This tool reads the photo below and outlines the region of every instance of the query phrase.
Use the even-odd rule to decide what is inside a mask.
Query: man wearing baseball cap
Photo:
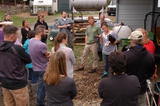
[[[145,94],[147,89],[147,85],[146,80],[151,78],[150,77],[153,75],[155,68],[155,61],[153,55],[151,53],[147,51],[145,47],[143,47],[143,34],[139,31],[133,31],[129,37],[128,39],[130,39],[130,45],[131,47],[126,51],[124,53],[126,56],[127,64],[126,69],[126,73],[129,75],[133,75],[137,76],[141,85],[141,92],[139,93],[138,100],[138,106],[146,106],[146,98]]]

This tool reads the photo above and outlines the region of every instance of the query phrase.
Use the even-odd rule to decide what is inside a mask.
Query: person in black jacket
[[[145,94],[147,89],[147,85],[146,80],[151,78],[154,73],[155,69],[155,61],[153,55],[149,52],[147,51],[145,47],[143,47],[143,34],[139,31],[133,31],[129,37],[131,43],[130,44],[131,47],[126,51],[124,53],[126,57],[127,63],[126,69],[126,73],[129,75],[133,75],[137,76],[141,85],[141,91],[138,97],[138,106],[145,106],[146,104],[146,99]]]
[[[48,25],[44,20],[44,15],[43,14],[39,14],[38,17],[38,19],[35,25],[34,26],[34,31],[38,25],[44,25],[46,28],[46,33],[47,33],[49,32],[48,31]],[[42,42],[46,43],[48,35],[47,37],[47,35],[47,34],[46,35],[46,36],[43,36],[41,40]]]
[[[5,17],[4,21],[11,21],[10,18],[10,14],[9,13],[5,13]]]
[[[21,33],[22,35],[22,44],[23,46],[28,37],[28,32],[32,29],[29,27],[28,20],[23,20],[22,23]]]
[[[18,106],[29,106],[29,97],[27,85],[28,84],[27,79],[27,70],[24,64],[31,63],[31,59],[28,53],[19,45],[15,45],[14,43],[18,37],[18,28],[12,25],[6,25],[3,30],[4,36],[4,41],[1,41],[0,44],[0,75],[2,86],[4,101],[4,105],[7,106],[13,106],[17,105]]]
[[[133,75],[130,76],[125,73],[126,61],[124,53],[120,52],[111,52],[108,59],[110,70],[111,70],[113,74],[111,76],[103,78],[100,82],[98,87],[98,91],[101,98],[103,99],[101,103],[101,106],[137,106],[138,102],[138,95],[140,91],[140,85],[139,81],[137,77]]]

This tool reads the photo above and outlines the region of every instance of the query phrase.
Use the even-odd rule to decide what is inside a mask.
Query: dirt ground
[[[74,71],[74,79],[76,83],[78,90],[78,94],[74,100],[73,99],[75,106],[100,106],[101,99],[98,94],[97,87],[98,89],[98,85],[101,79],[101,77],[99,77],[103,74],[104,66],[104,61],[100,61],[102,62],[99,62],[99,66],[96,72],[91,74],[89,72],[88,74],[88,69],[90,69],[91,65],[92,62],[86,64],[85,69],[86,70],[80,71]],[[30,16],[29,13],[24,13],[20,14],[17,14],[23,18],[26,17],[37,17],[35,16]],[[32,98],[32,97],[30,98],[31,106],[35,106],[36,104],[35,105],[36,98]],[[46,20],[46,22],[52,24],[53,19],[51,20]],[[110,18],[112,20],[116,19],[115,18],[115,16],[111,16],[107,17]],[[80,61],[78,60],[76,65],[75,67],[76,69],[80,62]],[[81,50],[81,54],[82,52],[84,50]],[[79,58],[81,57],[78,57],[75,59]],[[56,16],[55,18],[57,18]]]

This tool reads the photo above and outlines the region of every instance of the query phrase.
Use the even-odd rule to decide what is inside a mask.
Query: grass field
[[[27,19],[30,25],[35,24],[35,23],[37,20],[37,16],[30,16],[29,12],[24,13],[26,12],[23,13],[14,15],[10,15],[11,17],[11,21],[13,21],[15,26],[20,27],[22,26],[22,20],[26,19],[26,21]],[[50,20],[54,17],[60,17],[60,16],[59,12],[58,14],[51,15],[49,16],[45,16],[45,20]],[[0,12],[0,21],[3,21],[4,19],[4,15],[5,13],[4,12]]]
[[[14,25],[18,27],[22,26],[22,21],[23,19],[27,19],[29,23],[35,23],[37,19],[36,17],[29,17],[27,16],[23,17],[16,15],[11,15],[11,19],[14,23]],[[4,18],[4,14],[6,13],[0,12],[0,18],[3,22]]]

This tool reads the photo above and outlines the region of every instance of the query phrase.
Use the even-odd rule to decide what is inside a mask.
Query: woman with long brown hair
[[[106,22],[102,22],[101,25],[101,27],[103,31],[102,36],[100,38],[100,42],[103,46],[102,45],[103,49],[102,47],[102,53],[104,54],[105,64],[105,68],[104,73],[101,77],[103,78],[108,76],[109,72],[108,74],[109,67],[108,60],[108,56],[109,56],[111,52],[113,52],[117,50],[117,43],[119,43],[120,39],[118,35],[111,30],[109,28],[107,23]],[[113,39],[110,39],[111,38]]]
[[[23,20],[22,23],[21,33],[22,35],[22,45],[23,45],[25,41],[26,41],[28,37],[28,33],[31,29],[29,26],[28,21],[27,20]]]
[[[67,75],[72,78],[73,78],[73,67],[76,62],[73,50],[70,48],[66,46],[68,39],[68,35],[66,33],[62,32],[60,32],[54,40],[54,47],[52,49],[52,53],[56,52],[57,51],[61,50],[65,53],[66,57],[67,71]]]
[[[77,94],[77,89],[75,83],[73,79],[69,77],[67,77],[66,66],[66,58],[65,54],[61,51],[58,51],[51,55],[46,71],[44,75],[44,83],[47,93],[47,106],[65,106],[73,106],[73,104],[72,100]]]

